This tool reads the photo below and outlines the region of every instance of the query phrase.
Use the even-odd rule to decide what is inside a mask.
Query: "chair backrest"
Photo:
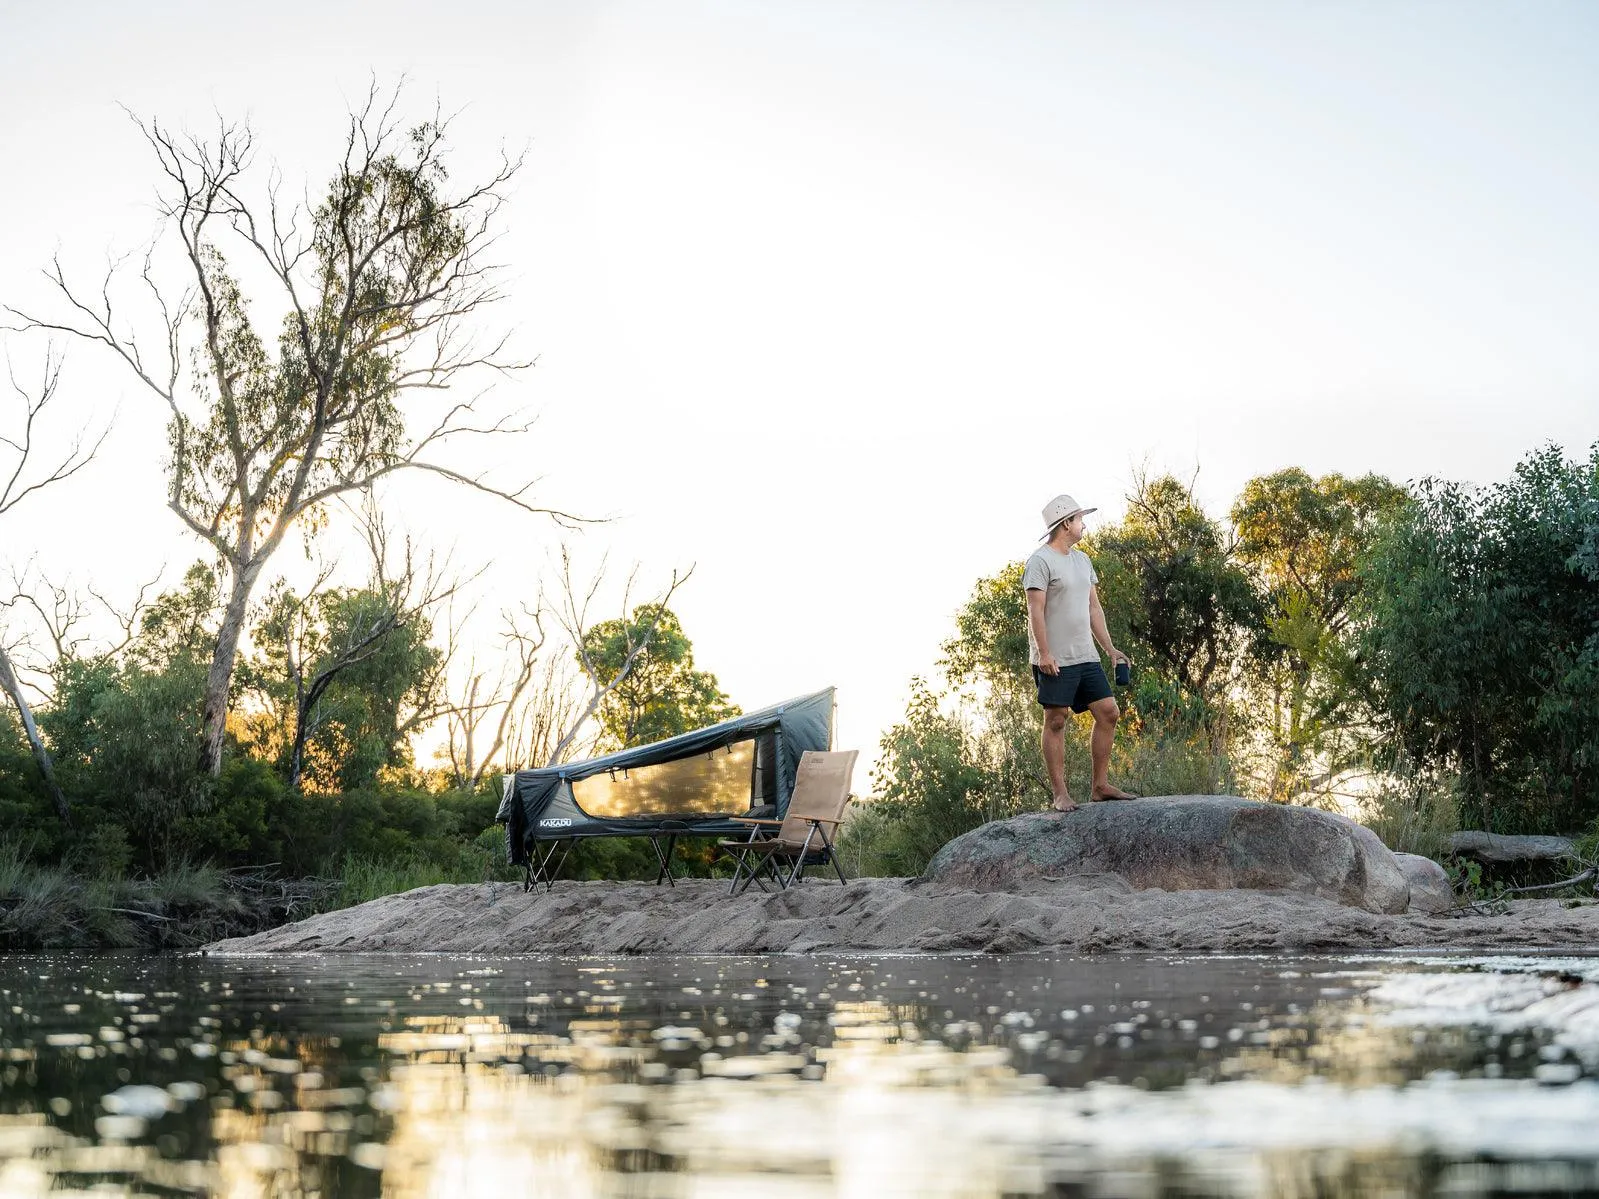
[[[802,754],[797,771],[795,786],[777,839],[781,842],[797,848],[805,842],[813,820],[826,825],[829,839],[840,822],[849,799],[852,773],[859,751],[822,751],[806,750]],[[813,848],[821,845],[820,837],[812,837]]]

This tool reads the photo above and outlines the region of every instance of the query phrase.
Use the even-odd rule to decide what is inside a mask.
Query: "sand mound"
[[[551,892],[524,893],[518,884],[444,885],[424,888],[208,947],[216,953],[379,952],[666,954],[846,951],[960,951],[1019,952],[1034,950],[1326,951],[1414,946],[1476,948],[1578,948],[1599,946],[1599,904],[1568,908],[1555,899],[1519,902],[1504,916],[1384,915],[1301,894],[1234,890],[1186,891],[1134,890],[1125,880],[1109,875],[1026,882],[1010,892],[978,891],[916,880],[864,879],[842,886],[810,882],[786,893],[725,896],[725,883],[688,879],[671,888],[639,883],[561,883]]]

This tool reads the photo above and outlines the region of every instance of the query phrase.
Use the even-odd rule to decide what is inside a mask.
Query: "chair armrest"
[[[732,821],[740,823],[761,826],[765,826],[780,827],[784,821],[773,819],[738,817],[729,817]]]

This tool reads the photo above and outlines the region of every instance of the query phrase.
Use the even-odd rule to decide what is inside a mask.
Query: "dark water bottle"
[[[1115,681],[1117,686],[1126,687],[1130,685],[1130,665],[1127,661],[1123,660],[1115,663]]]

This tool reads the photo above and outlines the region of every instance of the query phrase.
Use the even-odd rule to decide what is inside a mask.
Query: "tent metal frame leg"
[[[542,885],[546,891],[550,891],[564,866],[576,839],[533,839],[529,842],[527,859],[525,863],[524,892],[530,892],[538,885]]]
[[[654,884],[658,886],[664,880],[675,889],[675,879],[671,869],[671,863],[677,841],[677,833],[665,834],[666,846],[663,852],[661,845],[662,835],[650,835],[649,840],[654,851],[659,865],[659,871]]]

